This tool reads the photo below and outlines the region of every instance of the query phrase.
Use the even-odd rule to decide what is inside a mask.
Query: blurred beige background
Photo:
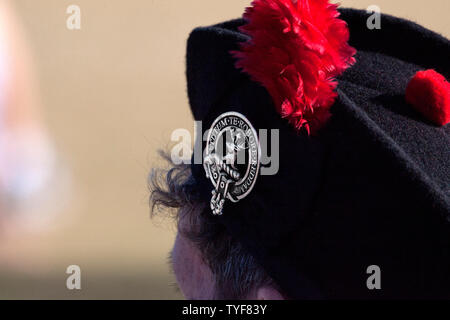
[[[185,87],[184,66],[185,43],[190,30],[199,25],[205,25],[240,16],[251,0],[131,0],[13,0],[13,6],[24,25],[35,59],[46,122],[61,158],[70,170],[72,183],[70,200],[52,225],[45,230],[0,240],[0,298],[57,298],[152,299],[181,298],[169,285],[173,280],[166,262],[175,230],[167,220],[150,221],[146,180],[151,167],[158,163],[156,150],[168,144],[172,130],[183,127],[192,130]],[[450,38],[450,0],[415,1],[409,0],[341,0],[343,6],[362,8],[375,4],[384,12],[411,19]],[[66,267],[73,264],[80,265],[82,272],[82,291],[70,291],[66,289]],[[81,7],[81,30],[71,31],[66,28],[66,9],[71,3]]]

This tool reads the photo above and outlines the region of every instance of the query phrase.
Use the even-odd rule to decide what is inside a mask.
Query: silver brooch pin
[[[233,202],[237,202],[247,196],[251,191],[256,181],[259,171],[261,150],[257,134],[255,130],[246,117],[239,113],[235,112],[228,112],[221,115],[214,121],[208,134],[207,142],[204,159],[204,168],[207,176],[211,181],[214,187],[210,204],[213,215],[222,215],[226,198]]]

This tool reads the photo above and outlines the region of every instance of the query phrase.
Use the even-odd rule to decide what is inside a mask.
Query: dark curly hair
[[[168,154],[160,151],[161,156],[171,164],[171,169],[153,169],[149,176],[150,198],[150,206],[152,210],[152,217],[160,212],[170,213],[177,224],[179,232],[193,243],[199,250],[205,263],[210,267],[215,279],[215,299],[244,299],[250,295],[255,288],[266,285],[275,285],[272,280],[263,269],[248,252],[244,249],[240,243],[228,235],[223,225],[219,224],[215,218],[206,208],[207,204],[201,200],[196,184],[190,170],[190,166],[185,164],[173,165]],[[183,227],[178,223],[183,218]]]

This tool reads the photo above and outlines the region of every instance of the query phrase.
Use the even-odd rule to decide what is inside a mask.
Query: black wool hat
[[[304,121],[306,113],[289,118],[278,108],[273,89],[239,64],[242,59],[236,52],[245,52],[245,44],[257,44],[245,27],[249,19],[239,19],[193,30],[188,40],[187,57],[188,94],[194,119],[203,122],[203,130],[209,129],[218,117],[227,112],[236,112],[244,116],[257,129],[279,129],[279,169],[276,175],[259,175],[250,193],[238,202],[225,200],[222,215],[216,216],[231,236],[240,242],[291,299],[450,298],[450,213],[449,206],[450,150],[449,127],[429,116],[435,104],[445,103],[433,96],[433,80],[416,78],[417,89],[410,90],[419,97],[408,100],[406,92],[411,80],[420,71],[434,68],[431,78],[440,80],[448,99],[448,85],[442,77],[450,78],[450,41],[412,22],[386,15],[381,15],[381,29],[368,30],[366,23],[370,15],[364,11],[340,8],[340,18],[348,25],[350,46],[357,50],[353,62],[351,47],[346,47],[346,67],[333,77],[337,79],[336,96],[329,105],[329,116],[322,126],[309,134]],[[204,164],[192,164],[192,172],[205,203],[210,203],[213,184],[206,176]],[[381,289],[370,290],[367,285],[368,266],[377,265],[381,273]],[[262,60],[254,67],[268,68],[270,63]],[[208,205],[205,214],[213,214]]]

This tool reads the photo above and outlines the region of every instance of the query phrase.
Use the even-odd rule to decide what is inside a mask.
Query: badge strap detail
[[[208,135],[205,157],[203,163],[207,178],[211,181],[214,187],[210,203],[210,207],[214,215],[222,215],[225,202],[228,199],[233,202],[237,202],[247,196],[251,190],[255,182],[259,171],[260,147],[257,134],[250,122],[241,114],[236,112],[228,112],[219,116],[213,124]],[[249,158],[240,164],[239,153],[247,155],[242,158]],[[225,142],[226,148],[226,153],[220,147]]]

